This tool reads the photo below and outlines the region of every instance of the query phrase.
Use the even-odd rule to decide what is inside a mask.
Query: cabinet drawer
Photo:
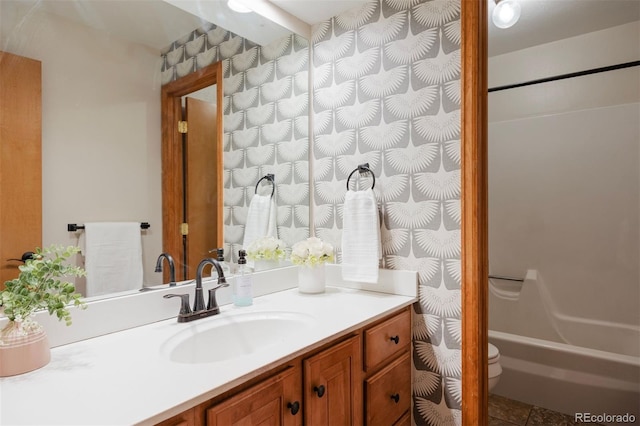
[[[403,355],[379,372],[374,375],[365,382],[366,420],[366,425],[393,425],[410,408],[411,390],[411,374],[410,355],[407,350]]]
[[[409,345],[410,341],[410,317],[411,313],[407,308],[397,315],[379,324],[368,329],[364,333],[364,346],[365,350],[364,363],[364,367],[366,371],[375,367],[383,361],[394,354],[398,353]]]

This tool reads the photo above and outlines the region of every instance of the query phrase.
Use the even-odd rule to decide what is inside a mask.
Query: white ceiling
[[[103,30],[115,36],[159,50],[169,46],[172,42],[181,38],[201,25],[202,20],[192,14],[183,11],[163,1],[151,0],[138,0],[134,1],[110,0],[0,0],[0,15],[3,19],[1,24],[19,26],[22,19],[36,12],[46,12],[97,29]]]
[[[230,12],[223,0],[164,0],[93,0],[89,1],[71,0],[0,0],[0,15],[14,5],[44,9],[98,28],[107,28],[119,36],[145,44],[159,50],[203,24],[203,20],[195,15],[199,10],[206,20],[261,44],[286,34],[288,30],[254,13],[243,15]],[[640,20],[640,0],[520,0],[522,11],[519,22],[510,29],[499,29],[489,23],[489,55],[492,56],[634,21]],[[271,3],[309,25],[321,22],[344,11],[360,6],[370,0],[259,0]],[[494,0],[488,0],[489,16],[494,7]],[[250,3],[258,0],[245,0]]]
[[[520,21],[510,29],[499,29],[489,22],[489,55],[492,56],[541,44],[640,20],[640,0],[519,0],[522,10]],[[361,6],[372,0],[269,0],[274,4],[311,25],[325,20],[349,9]],[[489,17],[495,6],[495,0],[488,0]],[[638,40],[640,44],[640,34]]]
[[[506,29],[499,29],[489,22],[489,56],[493,56],[586,33],[596,31],[634,21],[640,20],[640,0],[519,0],[521,7],[521,15],[519,20],[513,27]],[[489,0],[489,18],[495,5],[494,0]],[[640,43],[640,33],[637,41]]]
[[[359,7],[372,0],[270,0],[275,5],[300,19],[308,24],[312,25],[326,20],[343,12],[352,8]]]

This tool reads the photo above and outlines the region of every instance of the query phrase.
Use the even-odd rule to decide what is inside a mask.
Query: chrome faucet
[[[210,258],[205,258],[199,264],[197,268],[196,277],[195,299],[192,311],[189,306],[189,294],[168,294],[163,296],[164,298],[181,297],[181,308],[178,317],[178,322],[187,322],[214,315],[219,314],[219,308],[216,298],[216,291],[221,288],[230,286],[227,282],[222,269],[217,260]],[[218,275],[218,285],[208,290],[208,302],[205,308],[202,281],[202,276],[204,268],[208,264],[212,265],[215,269]]]
[[[162,272],[162,259],[164,258],[168,261],[170,270],[170,281],[169,286],[176,286],[175,271],[175,265],[173,257],[167,253],[161,253],[158,258],[155,269],[155,272]]]

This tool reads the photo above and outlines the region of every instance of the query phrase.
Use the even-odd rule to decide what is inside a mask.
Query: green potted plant
[[[46,248],[36,248],[34,255],[19,267],[20,272],[17,278],[5,282],[5,289],[0,291],[0,306],[9,322],[0,332],[0,377],[15,375],[39,368],[47,364],[50,359],[50,350],[48,340],[42,327],[34,319],[34,314],[37,310],[46,309],[50,315],[56,315],[58,319],[70,325],[72,321],[68,307],[72,304],[83,309],[86,306],[77,292],[73,283],[66,281],[66,278],[83,276],[87,273],[81,267],[70,265],[67,260],[79,251],[78,247],[71,246],[67,247],[53,245]]]

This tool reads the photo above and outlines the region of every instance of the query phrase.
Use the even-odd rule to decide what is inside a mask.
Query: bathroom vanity
[[[286,425],[317,424],[409,424],[411,389],[411,306],[417,299],[417,279],[415,271],[385,271],[377,285],[342,282],[334,272],[327,274],[327,292],[319,295],[300,294],[293,283],[286,288],[256,297],[253,306],[242,308],[223,303],[219,315],[187,323],[178,323],[175,317],[52,348],[52,362],[38,371],[0,380],[1,409],[0,424],[100,424],[225,425],[241,420],[254,424],[266,421]],[[171,305],[177,315],[178,303]]]
[[[411,374],[410,351],[410,307],[403,307],[382,319],[338,338],[314,350],[306,352],[231,390],[159,423],[164,426],[191,425],[226,425],[246,422],[250,424],[265,424],[269,419],[281,425],[389,424],[410,424]]]
[[[185,411],[160,423],[164,426],[187,425],[226,425],[247,422],[251,424],[264,424],[269,419],[275,420],[275,424],[289,425],[352,424],[410,424],[411,378],[410,348],[411,336],[411,313],[407,306],[372,324],[341,336],[317,349],[312,350],[284,363],[228,392]]]

